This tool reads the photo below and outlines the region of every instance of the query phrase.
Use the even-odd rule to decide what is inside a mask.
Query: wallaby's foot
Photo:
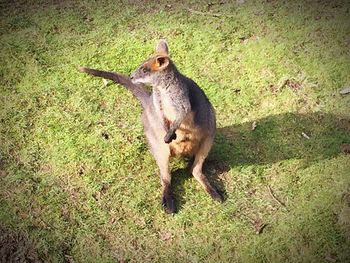
[[[224,202],[224,197],[219,191],[212,187],[211,189],[208,189],[208,192],[210,195],[214,200],[219,202],[222,203]]]
[[[166,213],[167,213],[171,214],[176,212],[176,210],[175,201],[172,193],[170,192],[164,192],[163,194],[162,201],[162,205]]]
[[[175,140],[177,138],[176,135],[175,131],[169,130],[165,136],[164,138],[164,142],[168,144],[173,140]]]

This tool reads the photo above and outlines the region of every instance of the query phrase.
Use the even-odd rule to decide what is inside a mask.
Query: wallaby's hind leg
[[[205,191],[209,193],[213,199],[219,202],[223,202],[224,200],[223,196],[211,185],[205,175],[203,174],[202,169],[204,161],[206,158],[209,152],[212,145],[213,141],[211,138],[207,138],[201,145],[199,150],[198,151],[195,156],[194,162],[192,166],[192,173],[196,180],[202,185],[205,190]]]
[[[175,203],[171,187],[171,175],[169,171],[169,164],[170,152],[169,148],[165,145],[158,143],[157,142],[155,146],[151,145],[151,149],[155,159],[160,171],[160,176],[162,188],[162,205],[167,213],[175,213],[176,209]]]
[[[163,157],[156,160],[160,170],[160,176],[162,187],[162,205],[167,213],[175,213],[176,209],[175,203],[171,187],[171,175],[169,171],[169,156]]]

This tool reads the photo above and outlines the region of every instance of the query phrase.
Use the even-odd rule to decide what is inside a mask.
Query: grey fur
[[[215,111],[205,94],[194,81],[181,74],[165,52],[169,52],[165,41],[162,40],[156,47],[156,51],[161,50],[162,54],[157,54],[144,62],[131,76],[131,80],[127,77],[116,73],[108,72],[85,68],[81,68],[81,71],[97,76],[113,80],[117,83],[123,85],[132,92],[135,97],[140,101],[143,108],[142,119],[145,134],[152,153],[160,169],[161,181],[163,189],[163,194],[162,203],[168,213],[174,213],[176,209],[171,188],[171,175],[169,171],[169,158],[174,155],[178,154],[194,157],[194,162],[191,170],[193,175],[210,195],[216,200],[222,202],[223,197],[208,181],[202,172],[202,166],[204,161],[208,154],[213,142],[216,128]],[[143,84],[152,85],[152,92],[150,95]],[[156,63],[159,70],[150,70],[151,63]],[[158,63],[159,57],[162,61]]]
[[[167,54],[169,53],[169,49],[167,43],[168,42],[164,39],[161,39],[158,43],[156,47],[156,52],[159,53],[163,53]]]

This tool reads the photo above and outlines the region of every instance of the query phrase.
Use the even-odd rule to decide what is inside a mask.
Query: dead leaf
[[[340,94],[343,95],[350,93],[350,87],[346,87],[340,90],[339,91]]]
[[[339,117],[336,124],[338,125],[336,126],[348,132],[350,132],[350,119],[343,118],[340,117],[340,119]]]
[[[92,198],[93,197],[95,201],[99,201],[101,199],[101,195],[100,191],[95,192],[97,193],[92,194]]]
[[[83,19],[88,22],[92,22],[94,19],[91,17],[87,15],[85,15],[84,14]]]
[[[102,79],[104,86],[105,88],[108,84],[108,80],[106,79]]]
[[[101,134],[102,137],[106,140],[110,139],[109,138],[109,134],[105,131],[104,130]]]
[[[70,263],[74,263],[73,257],[67,254],[65,254],[64,257],[66,261],[66,262]]]
[[[245,36],[238,38],[243,41],[244,44],[247,44],[248,42],[255,41],[259,40],[259,37],[255,35],[251,35],[249,36]]]
[[[261,219],[256,219],[256,221],[255,219],[253,223],[255,230],[256,234],[261,234],[263,230],[266,226],[268,224],[263,223]]]
[[[159,233],[159,238],[163,241],[167,241],[172,239],[172,234],[170,232],[166,231],[163,231]]]
[[[287,80],[285,85],[294,90],[300,90],[303,86],[302,82],[296,80],[290,79],[288,80]]]
[[[239,88],[234,88],[233,87],[232,92],[236,93],[240,93],[241,89]]]
[[[325,260],[329,262],[336,262],[337,261],[335,257],[334,256],[329,254],[330,255],[326,255]]]
[[[82,163],[79,167],[78,172],[77,172],[79,176],[81,176],[85,173],[85,169],[86,170],[84,165]]]
[[[252,129],[252,131],[256,129],[257,125],[255,120],[252,124],[251,131]]]
[[[340,147],[341,151],[346,154],[350,154],[350,144],[342,144]]]

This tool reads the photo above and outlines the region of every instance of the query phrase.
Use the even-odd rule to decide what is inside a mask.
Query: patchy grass
[[[34,250],[26,260],[39,259],[48,262],[148,262],[350,262],[350,158],[343,146],[350,143],[350,95],[340,95],[337,90],[350,85],[350,4],[344,1],[228,1],[205,3],[201,0],[174,4],[136,1],[60,2],[42,1],[9,3],[1,2],[0,40],[0,105],[0,206],[1,239],[9,234],[26,237],[22,251]],[[164,37],[169,41],[172,58],[182,72],[193,79],[204,89],[217,111],[218,129],[215,145],[206,163],[205,170],[211,180],[226,193],[226,202],[221,205],[216,204],[185,171],[186,161],[174,160],[172,166],[174,187],[179,211],[174,217],[163,213],[160,204],[160,186],[157,168],[147,148],[139,118],[141,110],[134,98],[120,86],[104,85],[102,81],[79,73],[76,68],[81,65],[112,70],[129,74],[151,53],[157,40]],[[1,258],[9,257],[9,251],[1,250]]]

